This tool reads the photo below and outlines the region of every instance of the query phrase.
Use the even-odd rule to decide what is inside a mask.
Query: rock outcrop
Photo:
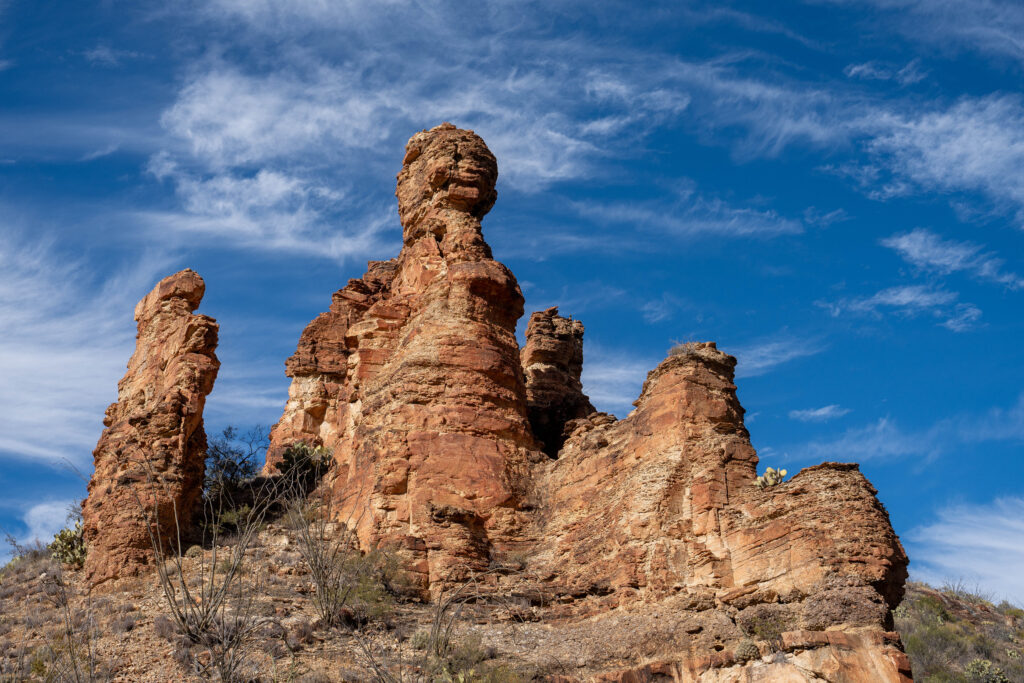
[[[135,575],[154,560],[147,517],[156,525],[154,529],[165,542],[175,538],[175,514],[184,530],[188,528],[202,489],[206,444],[202,415],[206,397],[212,390],[219,366],[215,351],[219,326],[210,316],[194,315],[206,288],[201,277],[189,269],[164,278],[136,307],[137,343],[126,373],[118,385],[118,400],[106,410],[103,432],[94,452],[95,470],[88,487],[89,495],[83,505],[84,535],[88,550],[85,567],[89,582],[95,585],[113,578]]]
[[[287,446],[301,439],[333,450],[335,466],[332,476],[338,516],[349,522],[365,545],[388,544],[401,548],[415,583],[436,592],[487,566],[494,549],[514,540],[525,522],[521,511],[532,461],[543,458],[530,429],[515,326],[523,311],[523,298],[512,272],[492,258],[479,222],[495,202],[496,160],[477,135],[446,124],[414,136],[408,143],[396,190],[403,229],[403,249],[395,260],[371,263],[367,274],[333,295],[331,310],[315,319],[304,331],[297,352],[286,364],[293,381],[284,415],[272,432],[267,471],[272,471]]]
[[[446,124],[413,136],[408,145],[397,188],[404,246],[397,259],[370,263],[368,273],[335,294],[330,309],[308,325],[286,370],[293,382],[284,414],[272,434],[266,470],[272,472],[286,447],[299,440],[332,448],[335,467],[330,479],[339,518],[354,529],[364,547],[391,543],[416,583],[434,596],[489,566],[502,567],[511,556],[524,568],[513,580],[495,571],[487,579],[495,590],[511,590],[537,606],[570,643],[568,680],[766,680],[899,681],[910,675],[889,615],[902,595],[907,559],[873,488],[854,465],[829,463],[806,469],[782,484],[763,489],[755,486],[757,463],[733,382],[735,359],[706,342],[686,345],[651,372],[629,418],[595,412],[580,385],[583,325],[549,310],[532,315],[521,355],[513,332],[524,302],[512,273],[492,258],[479,223],[495,201],[496,161],[478,136]]]
[[[697,343],[664,361],[648,375],[634,412],[621,422],[599,413],[570,423],[571,432],[557,459],[535,470],[535,486],[542,495],[540,540],[529,564],[552,601],[577,605],[568,613],[589,617],[592,632],[606,628],[605,638],[646,653],[657,669],[690,680],[745,680],[743,676],[768,675],[764,680],[801,680],[800,668],[816,672],[830,681],[895,680],[910,672],[890,626],[890,611],[902,597],[907,559],[874,490],[853,464],[827,463],[801,471],[788,482],[762,490],[754,485],[757,463],[732,381],[735,359],[719,351],[713,343]],[[650,625],[623,630],[610,616],[613,610],[642,613],[651,602],[673,610],[656,628],[664,631],[666,618],[679,629],[672,638],[652,634]],[[736,658],[743,640],[781,653],[770,672]]]
[[[585,417],[596,410],[583,392],[581,377],[583,365],[583,323],[559,316],[557,306],[546,310],[532,313],[526,331],[526,344],[521,353],[521,360],[525,375],[529,419],[534,434],[544,445],[545,452],[552,457],[556,457],[565,439],[564,430],[566,423],[571,420]]]

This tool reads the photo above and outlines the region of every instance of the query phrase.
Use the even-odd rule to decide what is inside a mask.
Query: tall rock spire
[[[205,293],[205,281],[192,270],[184,270],[161,280],[136,306],[135,316],[138,326],[136,349],[118,386],[118,400],[106,410],[105,429],[94,452],[95,468],[83,508],[84,535],[88,550],[85,569],[92,585],[114,578],[136,574],[153,560],[148,516],[157,526],[158,536],[165,541],[176,538],[176,525],[187,531],[202,490],[206,447],[203,414],[206,396],[211,392],[220,365],[215,353],[219,327],[211,317],[193,314]]]
[[[481,219],[494,204],[497,162],[482,140],[471,131],[444,124],[410,138],[395,190],[403,229],[403,249],[395,260],[371,263],[367,274],[334,294],[331,309],[308,325],[287,368],[293,382],[283,417],[273,431],[267,469],[271,471],[287,445],[302,440],[332,448],[336,465],[333,484],[340,510],[365,544],[392,542],[411,552],[421,586],[439,588],[465,577],[468,571],[486,567],[494,547],[501,546],[522,523],[520,511],[531,461],[542,457],[530,429],[515,326],[523,311],[523,296],[511,271],[493,259],[482,234]]]

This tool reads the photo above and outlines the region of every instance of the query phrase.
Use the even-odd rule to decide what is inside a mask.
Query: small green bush
[[[64,528],[57,533],[48,547],[54,558],[66,565],[70,565],[79,568],[83,566],[86,555],[86,550],[81,520],[77,521],[73,528]]]

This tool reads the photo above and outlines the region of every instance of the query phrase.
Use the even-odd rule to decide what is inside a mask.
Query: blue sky
[[[282,366],[306,323],[329,304],[331,292],[401,246],[393,189],[404,143],[413,132],[448,120],[481,133],[500,161],[499,200],[484,224],[486,239],[522,282],[528,312],[555,305],[586,324],[584,385],[598,407],[625,416],[645,376],[674,341],[712,340],[739,358],[739,393],[762,464],[797,469],[825,460],[861,461],[907,547],[917,579],[959,581],[1024,602],[1024,502],[1024,92],[1024,6],[998,0],[815,0],[787,3],[723,2],[444,2],[325,0],[209,0],[205,2],[59,2],[10,0],[0,3],[0,484],[0,525],[21,539],[51,535],[85,485],[64,463],[89,476],[92,450],[134,342],[133,304],[162,276],[189,266],[208,282],[202,310],[220,321],[222,372],[207,407],[207,431],[277,421],[288,389]]]

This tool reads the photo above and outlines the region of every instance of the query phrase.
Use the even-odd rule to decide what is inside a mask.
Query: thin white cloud
[[[623,202],[578,202],[571,205],[581,216],[605,224],[618,224],[627,225],[641,232],[656,231],[684,238],[694,238],[706,236],[755,237],[770,237],[804,232],[800,221],[784,217],[774,211],[734,205],[716,197],[708,197],[698,192],[692,182],[685,182],[673,194],[658,200]]]
[[[791,410],[788,414],[791,419],[806,422],[823,422],[840,417],[844,416],[850,413],[851,409],[843,408],[837,404],[831,404],[820,408],[810,409]]]
[[[925,315],[939,319],[939,325],[956,332],[963,332],[973,328],[982,315],[982,311],[971,303],[957,303],[958,293],[927,285],[900,285],[881,290],[873,295],[868,297],[842,299],[836,302],[819,301],[815,302],[818,306],[826,309],[834,317],[847,313],[880,317],[884,314],[890,313],[906,317]]]
[[[621,418],[626,417],[633,409],[632,403],[638,398],[646,375],[658,364],[656,359],[649,360],[635,356],[627,352],[613,349],[587,342],[585,346],[584,363],[581,381],[585,392],[598,410],[612,413]]]
[[[891,173],[891,177],[879,191],[884,197],[920,192],[980,192],[996,202],[1007,204],[1018,210],[1024,208],[1024,104],[1019,96],[996,94],[980,98],[963,98],[950,107],[921,113],[879,112],[870,125],[876,132],[867,144],[867,151]]]
[[[997,257],[992,253],[983,251],[984,247],[976,244],[943,239],[934,233],[921,227],[910,232],[894,235],[881,241],[883,245],[897,251],[906,261],[920,268],[946,274],[962,271],[970,274],[979,279],[991,281],[1003,285],[1012,290],[1024,289],[1024,278],[1015,273],[1003,271],[1005,261]]]
[[[880,458],[896,458],[912,456],[929,458],[948,453],[967,445],[994,442],[1024,442],[1024,394],[1021,394],[1015,403],[1008,408],[994,408],[982,414],[965,413],[941,420],[928,427],[920,429],[905,429],[888,416],[863,426],[849,428],[836,437],[817,440],[778,450],[785,452],[788,457],[802,461],[838,460],[847,461],[859,461]]]
[[[812,206],[805,209],[803,216],[805,224],[825,228],[833,224],[846,221],[850,219],[849,215],[845,210],[841,208],[826,212],[824,212]]]
[[[886,11],[879,19],[886,29],[894,29],[919,42],[932,45],[943,51],[967,49],[987,55],[1024,61],[1024,6],[1015,0],[825,0],[829,2],[847,4],[870,5]]]
[[[136,302],[154,284],[161,263],[146,256],[134,267],[98,281],[93,268],[66,256],[42,239],[30,245],[0,232],[0,310],[0,378],[0,411],[5,417],[5,428],[0,436],[0,458],[14,457],[54,462],[66,459],[85,470],[91,462],[90,454],[102,429],[102,419],[106,406],[116,398],[117,381],[121,377],[134,344],[135,326],[131,316]]]
[[[4,528],[3,533],[10,533],[15,540],[20,546],[29,547],[39,544],[45,545],[50,543],[57,532],[66,526],[70,507],[79,501],[72,499],[37,503],[25,509],[20,516],[20,520],[25,530],[19,533]],[[14,550],[5,544],[0,550],[0,566],[9,561]]]
[[[895,67],[891,65],[872,62],[848,65],[844,70],[844,74],[852,79],[894,81],[902,85],[909,85],[919,82],[927,77],[927,73],[920,70],[920,61],[916,59],[901,67]]]
[[[650,324],[661,322],[671,319],[675,314],[675,312],[684,306],[686,303],[674,295],[666,292],[657,298],[646,301],[640,306],[640,310],[645,321]]]
[[[94,64],[98,65],[111,67],[120,65],[125,60],[139,57],[139,53],[131,51],[114,49],[107,45],[100,44],[82,53],[86,60]]]
[[[824,351],[825,347],[818,339],[799,339],[789,336],[783,336],[725,350],[737,358],[736,377],[738,378],[762,375],[783,364],[799,358],[815,355]]]
[[[994,600],[1007,599],[1017,604],[1024,604],[1024,573],[1011,569],[1024,566],[1024,498],[1012,496],[997,499],[987,504],[961,504],[948,506],[937,513],[935,521],[916,528],[904,536],[911,559],[911,576],[939,586],[947,582],[965,584],[971,589],[977,588],[990,594]]]

